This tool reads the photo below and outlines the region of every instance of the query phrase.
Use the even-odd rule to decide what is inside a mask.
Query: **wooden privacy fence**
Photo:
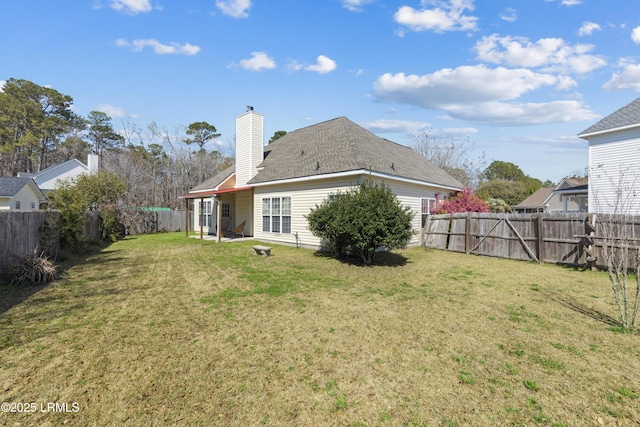
[[[539,262],[566,264],[577,266],[595,266],[597,260],[601,263],[602,257],[598,256],[601,245],[597,228],[592,226],[592,218],[585,213],[561,214],[502,214],[480,213],[461,213],[457,214],[433,215],[428,217],[422,232],[422,243],[425,247],[487,256]]]
[[[127,233],[132,235],[141,234],[145,234],[161,232],[175,232],[184,230],[186,219],[186,211],[182,210],[164,210],[160,211],[144,211],[141,216],[140,220],[132,226],[127,228]]]
[[[0,211],[0,279],[7,279],[16,259],[34,252],[34,251],[43,252],[50,257],[55,258],[59,248],[59,225],[60,211]],[[140,220],[126,231],[130,234],[142,234],[160,232],[182,231],[184,228],[186,211],[146,211],[140,216]],[[99,241],[102,233],[102,225],[97,211],[86,212],[84,228],[84,236],[91,241]]]
[[[59,241],[58,231],[56,227],[60,213],[55,211],[50,212],[44,211],[0,211],[0,279],[8,278],[12,266],[17,258],[34,253],[34,251],[43,252],[50,256],[54,256],[58,249]]]

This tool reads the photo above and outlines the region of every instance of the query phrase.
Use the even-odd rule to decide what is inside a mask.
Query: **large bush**
[[[443,200],[439,200],[432,212],[432,214],[439,214],[467,212],[491,212],[488,203],[474,194],[470,188],[464,188],[463,191],[459,192],[453,196]]]
[[[121,226],[117,219],[117,201],[126,192],[126,183],[118,176],[112,173],[100,172],[96,174],[84,174],[74,179],[65,180],[59,183],[58,187],[49,197],[52,208],[61,210],[61,225],[60,229],[61,245],[67,249],[82,250],[85,244],[84,229],[86,211],[98,211],[102,225],[101,238],[106,242],[112,242],[120,233]]]
[[[344,193],[339,193],[332,196],[314,209],[307,217],[311,232],[316,236],[322,239],[337,256],[357,256],[364,264],[370,264],[374,261],[376,249],[383,247],[389,249],[403,248],[407,245],[413,234],[411,221],[414,216],[408,207],[403,207],[388,187],[383,184],[376,184],[370,180],[366,180],[358,186]]]

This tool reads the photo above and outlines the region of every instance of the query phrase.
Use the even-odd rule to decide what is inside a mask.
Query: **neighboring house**
[[[517,205],[513,206],[514,213],[521,213],[582,212],[586,212],[587,200],[587,178],[565,178],[555,187],[544,187],[539,189]]]
[[[640,171],[638,167],[640,160],[640,97],[629,104],[623,107],[581,132],[578,136],[588,141],[589,147],[589,165],[588,206],[589,212],[596,213],[610,213],[640,215]]]
[[[22,172],[18,173],[18,177],[31,177],[45,194],[56,189],[58,180],[64,180],[77,177],[85,173],[95,173],[98,169],[98,155],[89,154],[88,157],[88,163],[87,165],[76,159],[71,159],[62,163],[56,164],[37,173],[26,173]]]
[[[403,205],[410,207],[414,214],[413,225],[416,235],[411,243],[418,243],[423,218],[435,204],[436,195],[444,195],[461,190],[463,185],[412,149],[379,137],[344,117],[334,119],[288,133],[267,146],[263,146],[263,116],[251,108],[236,119],[236,164],[194,188],[182,198],[194,200],[194,229],[213,235],[219,227],[227,235],[244,223],[242,233],[260,240],[320,248],[321,241],[310,233],[306,217],[315,206],[339,191],[343,192],[358,185],[366,177],[389,186]]]
[[[561,212],[588,212],[588,178],[565,178],[554,190],[554,195],[558,195],[558,199],[562,204]]]
[[[45,199],[44,195],[32,178],[26,177],[0,177],[0,210],[39,210],[41,201],[42,203]]]
[[[557,208],[563,206],[553,196],[554,187],[544,187],[539,189],[524,200],[518,204],[512,207],[514,213],[533,213],[548,212],[552,203],[554,208]]]

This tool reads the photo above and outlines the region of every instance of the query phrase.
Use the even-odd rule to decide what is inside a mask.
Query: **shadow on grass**
[[[121,259],[108,256],[118,251],[106,249],[106,246],[92,245],[86,251],[81,254],[67,255],[65,259],[57,264],[59,277],[63,278],[66,271],[74,266],[83,264],[92,265],[108,264],[117,262]],[[11,277],[8,280],[0,282],[0,315],[4,313],[13,307],[20,304],[35,294],[49,286],[52,282],[42,285],[26,286],[10,285]]]
[[[554,293],[544,293],[548,298],[562,305],[567,308],[582,314],[595,320],[608,325],[616,327],[621,326],[620,322],[610,316],[592,308],[586,306],[573,298],[567,296]]]
[[[317,257],[335,259],[342,263],[355,266],[368,267],[384,266],[385,267],[400,267],[406,265],[409,259],[400,254],[387,251],[377,252],[373,263],[369,265],[362,262],[362,260],[356,257],[341,257],[339,258],[335,257],[333,253],[319,250],[313,253]]]

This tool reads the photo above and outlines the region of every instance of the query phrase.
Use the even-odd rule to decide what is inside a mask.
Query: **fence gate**
[[[538,262],[548,262],[573,265],[585,265],[593,256],[587,251],[588,247],[584,241],[584,235],[589,233],[589,219],[584,213],[519,214],[458,213],[454,214],[431,215],[427,218],[422,233],[422,243],[425,247],[488,256]]]

